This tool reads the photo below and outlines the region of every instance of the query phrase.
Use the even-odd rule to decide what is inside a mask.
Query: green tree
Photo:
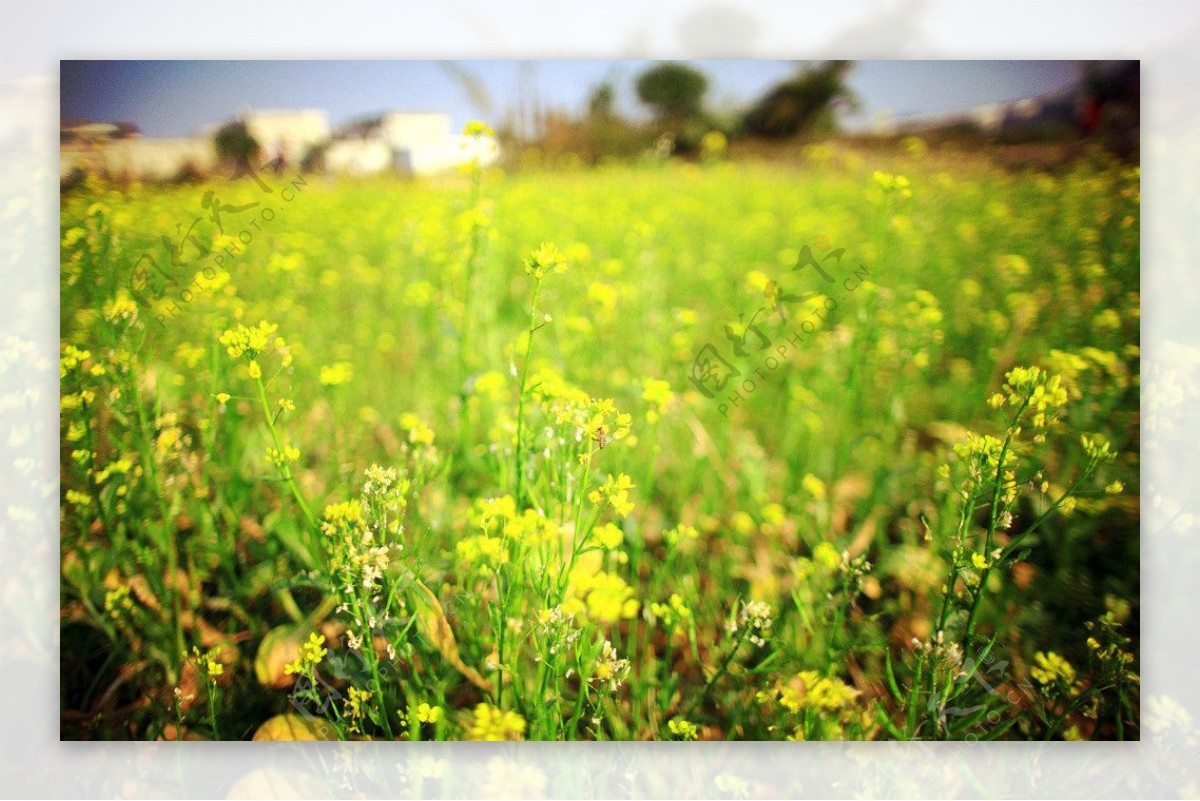
[[[709,83],[704,74],[693,68],[681,63],[668,62],[651,67],[638,78],[636,88],[639,99],[653,109],[660,122],[668,123],[675,127],[701,115],[703,98]]]
[[[261,146],[250,133],[244,122],[239,119],[222,126],[214,135],[214,141],[218,157],[224,164],[231,164],[240,169],[248,168],[261,152]]]
[[[844,81],[853,63],[846,61],[830,61],[811,68],[801,68],[795,75],[772,88],[747,111],[743,121],[745,132],[750,135],[774,139],[785,139],[816,129],[833,129],[836,125],[834,111],[841,104],[853,105],[855,98]]]

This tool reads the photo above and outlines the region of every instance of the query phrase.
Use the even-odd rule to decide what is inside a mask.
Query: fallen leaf
[[[253,741],[334,741],[339,739],[337,729],[329,722],[323,719],[296,714],[282,714],[271,718],[261,725],[252,737]]]
[[[421,634],[431,642],[443,657],[465,677],[482,690],[489,693],[492,691],[491,684],[472,668],[464,663],[461,658],[455,637],[443,608],[436,596],[423,582],[416,580],[413,585],[419,590],[417,594],[422,607],[418,617],[418,626]]]
[[[255,658],[255,673],[259,683],[266,687],[283,688],[293,684],[295,677],[285,673],[285,665],[298,659],[300,647],[310,629],[307,624],[289,625],[274,627],[264,636]]]

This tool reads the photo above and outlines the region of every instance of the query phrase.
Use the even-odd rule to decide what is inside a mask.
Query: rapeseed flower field
[[[718,739],[1138,739],[1139,172],[1095,154],[1053,171],[1004,171],[985,159],[913,143],[895,152],[820,143],[789,164],[711,158],[565,170],[480,170],[420,182],[288,174],[169,187],[88,182],[61,198],[61,729],[63,739],[713,740]]]

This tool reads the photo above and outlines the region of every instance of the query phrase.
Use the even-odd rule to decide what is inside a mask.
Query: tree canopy
[[[653,109],[660,120],[682,121],[697,115],[702,111],[703,98],[708,86],[708,81],[704,74],[685,64],[669,62],[651,67],[638,78],[636,88],[639,99]]]
[[[853,103],[853,95],[844,80],[853,62],[846,61],[828,61],[814,68],[803,68],[792,77],[775,86],[753,105],[744,118],[745,132],[751,135],[775,139],[789,138],[818,127],[834,127],[833,110],[841,102]]]

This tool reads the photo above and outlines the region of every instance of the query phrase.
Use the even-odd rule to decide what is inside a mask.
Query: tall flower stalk
[[[514,498],[519,508],[523,500],[524,480],[524,453],[525,405],[528,392],[528,379],[534,333],[552,321],[551,315],[538,313],[538,303],[543,281],[552,273],[563,274],[567,266],[559,249],[553,243],[544,243],[525,260],[525,271],[534,281],[528,329],[525,338],[525,351],[520,380],[514,461],[515,481]]]
[[[465,265],[465,284],[460,329],[459,352],[459,367],[464,379],[467,373],[467,358],[472,310],[472,300],[476,269],[486,222],[486,218],[480,206],[482,179],[481,151],[484,139],[494,137],[493,129],[481,122],[473,121],[466,124],[463,134],[470,139],[468,145],[472,151],[467,167],[471,183],[469,207],[467,211],[469,227]]]

